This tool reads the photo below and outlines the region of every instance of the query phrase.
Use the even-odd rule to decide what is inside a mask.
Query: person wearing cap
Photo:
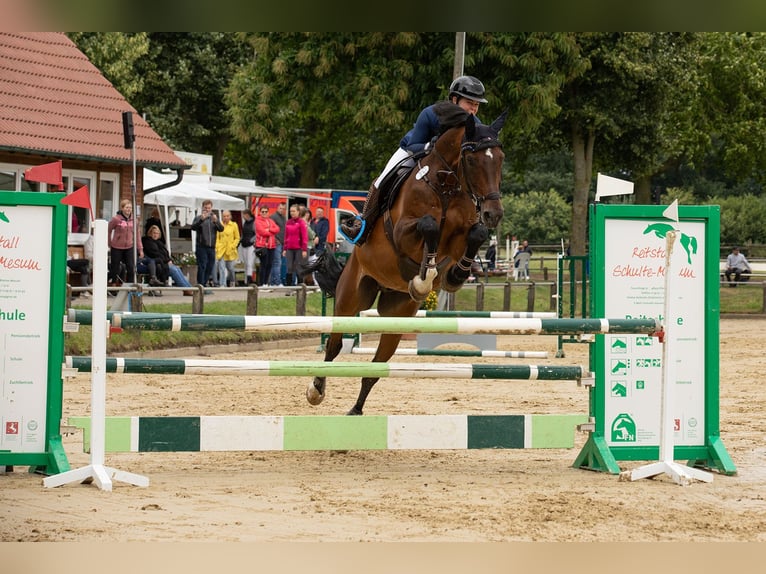
[[[749,263],[744,255],[740,253],[740,249],[735,246],[727,257],[727,267],[725,273],[726,279],[729,283],[729,287],[737,287],[736,283],[741,281],[742,274],[747,274],[751,273],[751,268]],[[733,284],[731,278],[732,273],[735,277]]]
[[[408,156],[426,149],[432,140],[441,133],[442,126],[447,119],[454,119],[457,105],[465,112],[476,116],[480,103],[486,103],[484,86],[481,81],[472,76],[460,76],[451,83],[447,101],[441,101],[427,107],[421,111],[412,129],[406,133],[400,142],[399,147],[391,157],[381,173],[371,185],[361,214],[347,220],[340,225],[341,230],[348,240],[355,244],[363,245],[367,234],[372,228],[379,213],[379,184],[393,168]],[[481,123],[477,117],[477,122]]]

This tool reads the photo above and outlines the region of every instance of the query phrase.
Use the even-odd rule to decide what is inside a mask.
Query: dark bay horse
[[[339,278],[335,291],[335,316],[352,316],[371,307],[378,296],[377,310],[381,316],[413,317],[430,291],[442,289],[451,292],[459,290],[470,275],[472,263],[480,247],[488,238],[488,228],[496,228],[503,215],[500,191],[501,171],[504,155],[498,136],[506,117],[505,112],[489,126],[478,124],[470,113],[458,126],[448,129],[439,137],[425,156],[419,159],[392,202],[375,223],[366,242],[355,247]],[[382,334],[373,361],[386,362],[394,355],[402,334]],[[361,416],[367,396],[379,378],[362,378],[358,399],[348,414]],[[320,404],[325,395],[326,377],[315,377],[305,393],[311,405]],[[342,333],[332,333],[327,341],[324,361],[332,361],[342,348]]]

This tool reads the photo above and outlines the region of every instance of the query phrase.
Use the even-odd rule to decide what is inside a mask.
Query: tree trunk
[[[320,157],[319,153],[315,152],[306,157],[301,167],[301,175],[299,185],[302,188],[316,188],[319,175]]]
[[[640,176],[635,183],[634,198],[634,203],[638,205],[645,205],[652,204],[651,189],[651,176]]]
[[[572,205],[572,218],[570,230],[570,255],[586,255],[589,193],[592,177],[592,167],[595,136],[592,130],[584,130],[573,121],[572,130],[572,145],[574,160],[574,191]]]

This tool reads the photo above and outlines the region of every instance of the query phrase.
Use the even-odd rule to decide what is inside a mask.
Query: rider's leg
[[[362,211],[361,215],[355,218],[348,220],[341,224],[341,229],[346,236],[352,239],[356,239],[355,243],[361,245],[372,228],[379,214],[379,207],[378,203],[379,193],[379,187],[382,180],[394,167],[409,155],[409,152],[399,147],[389,160],[384,169],[371,186]],[[362,227],[362,220],[366,221],[364,237],[357,237]]]

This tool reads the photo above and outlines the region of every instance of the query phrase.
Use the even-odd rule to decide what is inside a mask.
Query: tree
[[[367,187],[393,151],[408,124],[422,108],[445,95],[444,83],[449,84],[454,37],[450,34],[401,33],[256,33],[245,36],[255,55],[234,77],[227,98],[232,134],[243,143],[256,142],[272,152],[299,153],[300,187],[317,187],[320,182],[341,187],[350,180]],[[344,172],[344,182],[339,182],[330,172]]]

